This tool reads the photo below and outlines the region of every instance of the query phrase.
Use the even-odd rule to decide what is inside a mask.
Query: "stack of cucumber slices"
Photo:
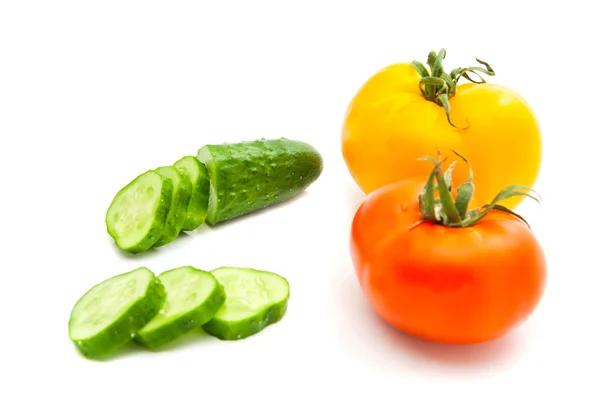
[[[202,329],[207,333],[221,340],[240,340],[256,334],[268,326],[281,320],[286,312],[290,291],[288,281],[278,274],[246,267],[221,267],[208,272],[190,266],[182,266],[164,272],[157,276],[145,266],[110,278],[94,286],[84,294],[72,309],[69,322],[69,337],[81,353],[90,358],[104,358],[131,341],[152,350],[156,350],[189,332]]]
[[[170,243],[178,237],[181,231],[191,231],[206,223],[212,225],[291,199],[303,191],[319,177],[323,168],[322,156],[312,146],[303,142],[283,138],[278,139],[203,146],[195,156],[185,156],[170,166],[164,166],[142,173],[117,193],[108,209],[105,219],[107,230],[119,249],[132,253],[138,253]]]

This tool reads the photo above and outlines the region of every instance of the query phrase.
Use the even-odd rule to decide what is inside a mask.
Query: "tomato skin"
[[[450,161],[460,160],[450,151],[456,151],[469,159],[476,177],[474,182],[480,199],[492,199],[501,190],[509,185],[518,184],[532,187],[537,179],[541,165],[542,155],[542,144],[540,128],[533,110],[519,94],[508,88],[490,83],[480,84],[467,83],[459,85],[456,94],[450,98],[450,116],[456,128],[449,124],[444,108],[424,98],[419,91],[420,76],[409,63],[400,63],[386,67],[372,76],[360,89],[351,102],[344,118],[342,129],[342,153],[349,171],[358,185],[367,194],[384,185],[400,180],[426,175],[429,171],[429,164],[416,159],[437,154],[438,150]],[[459,163],[455,172],[457,179],[463,182],[467,177],[469,169]],[[501,202],[505,207],[514,208],[523,200],[520,196]]]
[[[376,312],[392,326],[406,333],[435,342],[455,344],[470,344],[488,341],[504,335],[526,320],[536,307],[543,294],[546,281],[546,264],[543,252],[530,228],[517,218],[506,213],[493,211],[477,224],[468,228],[450,228],[427,222],[418,223],[421,217],[416,199],[424,184],[422,180],[406,180],[385,186],[369,194],[355,214],[351,231],[351,254],[356,274],[364,294]]]

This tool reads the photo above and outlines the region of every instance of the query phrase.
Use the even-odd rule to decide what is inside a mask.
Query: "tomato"
[[[355,272],[363,292],[377,314],[392,326],[408,334],[435,342],[455,344],[470,344],[488,341],[502,336],[524,322],[534,310],[541,299],[546,284],[546,264],[543,251],[529,226],[516,214],[494,208],[480,214],[476,222],[463,222],[464,226],[448,226],[432,217],[426,218],[418,199],[426,183],[424,179],[407,179],[380,187],[368,195],[355,214],[351,229],[351,255]],[[453,189],[451,197],[456,201],[458,192]],[[475,213],[482,207],[476,206],[471,213]]]
[[[362,190],[367,193],[394,181],[426,175],[428,167],[416,159],[440,151],[446,154],[451,148],[469,159],[478,178],[475,184],[481,197],[488,200],[504,187],[516,183],[531,187],[535,183],[541,166],[542,144],[540,129],[534,111],[519,94],[509,88],[485,82],[457,84],[460,77],[469,77],[473,72],[482,73],[477,66],[456,71],[456,77],[448,81],[445,90],[440,77],[422,77],[412,63],[398,63],[382,69],[367,80],[349,104],[342,126],[342,153],[351,175]],[[434,75],[443,76],[443,68],[436,68],[431,58],[430,69],[424,69],[423,74]],[[522,198],[511,198],[501,204],[512,209],[519,204]],[[467,169],[459,168],[456,172],[461,181],[466,179]],[[444,49],[438,55],[432,54],[440,66],[445,53]],[[436,96],[441,92],[446,95],[449,114],[445,110],[443,96]],[[488,75],[496,75],[486,62],[479,62],[486,65]]]

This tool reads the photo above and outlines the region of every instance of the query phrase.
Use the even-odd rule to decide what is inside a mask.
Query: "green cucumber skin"
[[[141,241],[130,247],[125,247],[121,245],[115,235],[110,229],[110,225],[106,219],[107,230],[109,234],[115,241],[116,246],[121,250],[135,254],[146,251],[151,248],[161,237],[169,210],[171,206],[171,200],[173,192],[173,185],[170,179],[164,177],[152,170],[150,170],[138,176],[139,177],[144,174],[156,174],[162,181],[160,197],[157,207],[154,212],[154,219],[147,236]],[[113,201],[123,192],[135,182],[136,178],[126,186],[118,192]],[[109,207],[109,212],[112,207]]]
[[[323,159],[317,150],[307,143],[283,138],[271,140],[263,140],[217,145],[207,145],[198,150],[198,159],[207,166],[211,188],[206,222],[211,225],[238,217],[290,199],[301,193],[321,175],[323,168]]]
[[[184,224],[192,193],[192,185],[190,180],[184,175],[180,173],[177,169],[170,166],[168,166],[157,169],[157,171],[160,175],[162,168],[172,168],[179,176],[179,187],[173,189],[173,193],[172,204],[168,213],[161,236],[156,243],[153,244],[153,247],[159,247],[168,244],[177,238]]]
[[[144,296],[131,306],[124,315],[106,328],[100,335],[90,339],[84,339],[80,340],[72,339],[71,340],[84,356],[94,359],[105,357],[132,340],[136,333],[146,325],[160,310],[164,304],[166,297],[163,285],[158,278],[154,277],[147,290]]]
[[[197,182],[192,182],[192,193],[188,208],[188,212],[182,228],[183,231],[192,231],[196,229],[205,222],[209,198],[210,186],[208,172],[205,165],[201,163],[198,163],[199,175]],[[179,160],[181,161],[188,157],[194,157],[192,156],[187,156]],[[177,169],[179,161],[174,164]]]
[[[205,332],[221,340],[230,341],[244,339],[260,332],[269,326],[279,321],[283,318],[287,311],[289,297],[278,303],[272,305],[262,310],[259,314],[234,323],[220,320],[215,318],[206,323],[203,327]]]
[[[146,333],[140,331],[134,338],[134,342],[144,346],[151,350],[155,350],[196,329],[200,329],[205,323],[212,319],[224,303],[226,298],[225,292],[223,287],[217,280],[217,285],[209,297],[209,300],[199,308],[181,316],[174,320],[175,325],[164,326]]]

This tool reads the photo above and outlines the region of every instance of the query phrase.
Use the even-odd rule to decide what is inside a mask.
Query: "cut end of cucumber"
[[[271,272],[244,267],[221,267],[210,272],[223,285],[226,295],[226,300],[224,304],[212,320],[203,327],[207,333],[224,340],[235,340],[248,337],[261,331],[268,326],[280,320],[287,311],[287,305],[290,294],[289,282],[281,276]]]
[[[165,297],[163,286],[151,271],[143,266],[129,272],[114,276],[94,286],[82,296],[72,309],[69,321],[69,337],[84,354],[93,357],[108,353],[126,342],[131,340],[135,333],[151,320],[163,305]]]
[[[107,230],[119,248],[127,251],[136,252],[150,248],[160,237],[169,208],[172,194],[172,183],[156,172],[151,170],[140,175],[124,188],[116,195],[107,212],[106,217]]]
[[[208,203],[207,212],[205,220],[208,224],[213,225],[216,223],[217,202],[216,189],[218,178],[216,174],[216,171],[212,154],[208,146],[203,146],[198,152],[198,160],[205,165],[208,173],[210,186],[208,198]]]

